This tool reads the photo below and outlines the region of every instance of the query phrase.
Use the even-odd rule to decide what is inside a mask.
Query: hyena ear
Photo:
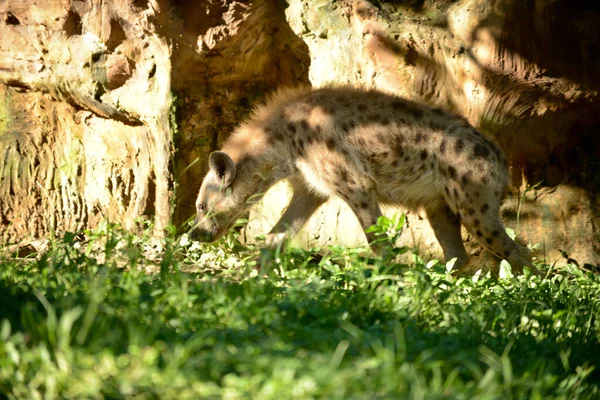
[[[236,169],[235,164],[231,158],[225,153],[221,151],[215,151],[210,154],[209,159],[209,164],[210,170],[214,172],[218,178],[222,180],[224,186],[229,187],[233,181],[235,177],[236,173]]]

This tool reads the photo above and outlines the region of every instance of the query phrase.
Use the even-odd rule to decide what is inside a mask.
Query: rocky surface
[[[171,102],[171,78],[170,49],[165,38],[158,35],[152,21],[156,11],[151,2],[41,1],[4,2],[0,4],[0,134],[0,200],[0,217],[4,239],[10,242],[94,226],[104,217],[133,229],[140,215],[152,216],[158,233],[169,221],[171,188],[169,166],[172,145],[169,121]]]

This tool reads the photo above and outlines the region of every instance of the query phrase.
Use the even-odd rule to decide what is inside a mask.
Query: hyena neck
[[[263,151],[255,151],[251,154],[244,151],[232,151],[228,153],[236,165],[236,174],[233,190],[236,195],[243,201],[252,203],[259,200],[270,187],[277,182],[288,177],[292,174],[289,163],[282,159],[283,155],[271,150],[265,150]]]

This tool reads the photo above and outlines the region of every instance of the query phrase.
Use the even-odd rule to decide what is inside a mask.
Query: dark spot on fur
[[[315,133],[320,134],[322,131],[322,127],[320,125],[316,125],[314,128]]]
[[[456,180],[457,176],[457,174],[456,169],[452,166],[448,166],[448,174],[452,179]]]
[[[498,230],[493,230],[492,233],[492,237],[496,238],[499,237],[500,233],[500,231]]]
[[[273,143],[278,142],[283,140],[284,136],[278,131],[274,131],[276,132],[272,132],[272,134],[268,137],[270,143]]]
[[[333,138],[331,138],[327,140],[326,143],[327,148],[331,150],[335,148],[335,142]]]
[[[365,112],[368,108],[367,105],[361,103],[356,106],[357,110],[361,112]]]
[[[466,209],[466,212],[468,216],[471,216],[475,214],[475,210],[472,208],[470,207]]]
[[[473,224],[474,227],[479,227],[480,225],[480,220],[478,219],[474,219]]]
[[[287,126],[288,130],[292,132],[292,133],[296,133],[296,128],[295,124],[290,122]]]
[[[443,138],[440,144],[439,150],[442,155],[445,154],[446,148],[446,140],[447,139]]]
[[[304,157],[305,152],[304,151],[304,143],[302,140],[298,140],[300,141],[295,142],[295,146],[297,153],[299,157]]]
[[[487,204],[483,204],[480,211],[481,211],[482,214],[487,212],[489,209],[489,205]]]
[[[308,130],[309,128],[308,122],[304,119],[300,121],[300,125],[303,130]],[[320,126],[319,129],[320,131]]]
[[[424,135],[422,133],[418,133],[415,137],[415,142],[418,143],[422,142],[424,138]]]
[[[473,157],[486,158],[489,156],[489,149],[481,143],[478,143],[474,146],[473,151]]]
[[[459,194],[456,188],[456,186],[453,190],[455,198],[458,199],[459,199]]]
[[[421,160],[425,160],[428,156],[428,154],[427,150],[422,150],[420,156]]]
[[[486,241],[488,245],[491,245],[493,241],[493,239],[488,237],[487,239],[486,237]]]
[[[446,186],[445,188],[445,192],[447,196],[447,197],[451,197],[451,193],[450,192],[449,187]]]
[[[367,203],[369,202],[364,201],[360,203],[360,208],[365,209],[367,209],[369,204]]]
[[[402,145],[400,144],[396,144],[394,148],[394,150],[395,154],[399,157],[404,157],[405,155],[405,151]]]
[[[501,193],[500,191],[496,191],[495,194],[496,198],[501,198]]]
[[[469,178],[471,173],[469,171],[462,176],[461,181],[464,186],[468,185],[470,182],[470,178]]]
[[[390,105],[394,111],[401,111],[405,109],[407,107],[405,103],[400,100],[395,100],[390,103]]]
[[[356,127],[356,125],[354,121],[350,120],[342,123],[341,127],[343,131],[347,133]]]
[[[337,166],[336,169],[336,173],[342,182],[344,182],[348,180],[348,173],[346,169],[340,166]]]
[[[435,108],[431,111],[434,111],[432,112],[438,116],[444,116],[445,114],[445,112],[440,108]]]
[[[462,152],[464,148],[464,143],[463,139],[458,139],[456,143],[455,144],[455,151],[458,153]]]
[[[375,113],[371,113],[366,115],[367,120],[375,123],[379,122],[381,120],[381,116],[379,114]]]
[[[509,250],[505,250],[503,254],[505,258],[508,258],[510,256],[511,252]]]
[[[391,165],[391,166],[395,168],[399,166],[400,165],[400,161],[397,159],[393,161]]]
[[[421,119],[423,115],[423,111],[421,109],[415,108],[410,111],[415,119]]]
[[[270,134],[272,130],[270,127],[266,127],[265,126],[264,131],[266,134]]]
[[[482,232],[479,230],[476,231],[476,236],[481,237],[483,236]]]

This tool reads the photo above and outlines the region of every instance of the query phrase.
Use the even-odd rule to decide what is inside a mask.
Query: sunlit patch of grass
[[[528,274],[497,279],[487,274],[458,278],[450,266],[416,258],[410,266],[393,261],[407,249],[395,248],[384,258],[365,258],[364,249],[332,247],[320,252],[290,248],[273,255],[267,269],[257,267],[258,248],[241,246],[232,234],[215,245],[205,245],[173,235],[159,242],[147,235],[135,236],[107,223],[97,230],[68,235],[52,241],[47,252],[34,258],[2,259],[0,273],[0,392],[12,398],[213,398],[483,398],[593,398],[599,395],[597,364],[600,360],[600,277],[570,266],[545,279]],[[393,241],[398,221],[382,220],[378,228],[383,240]]]

